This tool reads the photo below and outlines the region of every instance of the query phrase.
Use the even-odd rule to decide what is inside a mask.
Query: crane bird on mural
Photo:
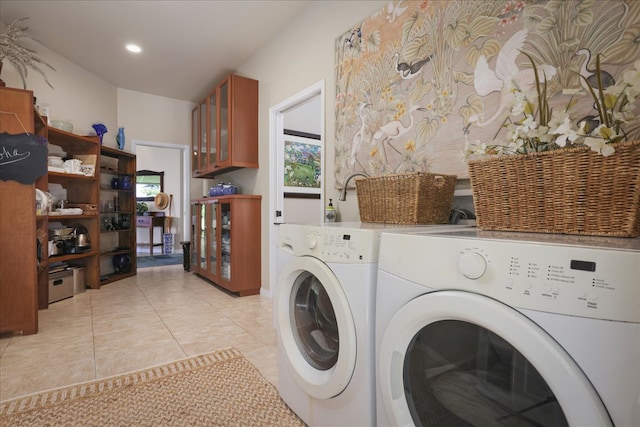
[[[524,44],[528,31],[524,29],[517,32],[504,44],[497,57],[495,70],[490,69],[485,55],[479,57],[474,70],[474,86],[477,94],[484,97],[496,92],[500,92],[499,104],[494,113],[489,119],[482,121],[476,113],[469,118],[469,126],[473,123],[480,127],[486,126],[498,118],[506,107],[511,104],[513,97],[513,90],[517,89],[525,93],[533,89],[535,85],[535,76],[533,68],[519,69],[516,60]],[[556,68],[546,63],[537,67],[539,75],[542,79],[548,80],[556,74]]]
[[[399,54],[395,52],[394,56],[395,64],[395,70],[399,75],[403,79],[410,79],[414,77],[421,72],[424,65],[431,60],[431,55],[424,59],[419,61],[412,64],[409,64],[405,62],[399,62]]]
[[[397,4],[396,3],[395,5],[393,1],[390,1],[387,8],[388,14],[386,18],[389,23],[391,23],[395,21],[395,19],[401,15],[407,10],[408,6],[400,7],[404,0],[399,0]]]
[[[393,120],[383,125],[377,130],[373,136],[373,139],[378,140],[382,142],[397,139],[404,135],[412,129],[414,124],[414,120],[413,113],[417,111],[428,111],[424,108],[415,105],[410,108],[409,113],[410,120],[408,125],[406,126],[399,120]],[[399,152],[396,148],[390,145],[395,151]]]
[[[576,53],[576,55],[585,56],[585,59],[581,66],[579,74],[584,78],[579,79],[582,86],[589,94],[589,86],[597,90],[599,88],[598,79],[596,74],[596,70],[591,70],[586,67],[591,60],[591,51],[587,48],[581,48]],[[615,80],[611,74],[606,71],[601,69],[600,72],[600,78],[604,89],[615,84]],[[584,82],[586,78],[587,82]]]
[[[356,157],[361,145],[364,138],[365,128],[366,123],[363,114],[365,107],[369,106],[370,104],[361,101],[358,105],[358,111],[357,113],[361,121],[361,125],[359,130],[354,136],[352,140],[351,151],[349,159],[349,162],[352,167],[354,166],[356,161],[357,161]]]
[[[349,47],[353,47],[356,43],[360,44],[362,40],[362,33],[361,28],[357,28],[352,30],[348,38],[345,38],[345,44]]]

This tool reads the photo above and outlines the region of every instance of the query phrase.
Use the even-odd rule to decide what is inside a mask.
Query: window
[[[155,196],[159,193],[164,191],[164,172],[159,172],[146,170],[136,171],[136,201],[154,201]]]

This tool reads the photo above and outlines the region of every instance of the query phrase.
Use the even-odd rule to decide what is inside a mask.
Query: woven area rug
[[[304,426],[303,422],[281,400],[275,387],[262,377],[258,370],[233,347],[147,369],[94,381],[60,388],[5,401],[0,403],[0,425],[5,426]]]

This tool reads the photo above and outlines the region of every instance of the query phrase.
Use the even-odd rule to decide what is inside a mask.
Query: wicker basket
[[[457,177],[453,175],[442,175],[420,172],[397,174],[356,180],[356,185],[360,218],[364,222],[403,224],[433,224],[448,223]]]
[[[640,235],[640,140],[615,144],[615,154],[606,158],[584,146],[547,152],[470,161],[468,165],[478,228],[485,230],[497,230],[604,236],[634,237]]]
[[[75,208],[80,208],[83,210],[83,214],[86,215],[94,215],[98,214],[98,205],[96,204],[86,204],[78,203],[76,204],[71,204],[70,207]]]

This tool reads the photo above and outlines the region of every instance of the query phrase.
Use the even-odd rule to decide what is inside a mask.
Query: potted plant
[[[136,205],[136,211],[137,215],[145,215],[148,211],[148,206],[146,203],[138,202]]]
[[[0,73],[5,62],[11,64],[18,72],[22,80],[24,89],[26,89],[26,79],[29,68],[41,74],[48,86],[53,87],[48,80],[43,70],[43,66],[55,71],[53,67],[40,58],[35,51],[19,44],[20,39],[34,39],[25,32],[29,29],[22,23],[29,18],[22,18],[14,21],[8,26],[6,33],[0,35]],[[0,86],[5,86],[4,82],[0,79]]]
[[[580,117],[573,113],[574,98],[563,108],[550,108],[546,78],[541,78],[530,56],[536,83],[533,93],[514,92],[511,115],[521,119],[508,119],[506,138],[487,143],[467,141],[466,154],[478,225],[480,229],[628,237],[640,236],[640,143],[637,124],[638,97],[640,93],[640,60],[635,61],[632,68],[624,72],[616,83],[605,88],[602,83],[599,56],[596,61],[597,83],[591,83],[582,77],[588,87],[597,114]],[[625,130],[626,125],[633,129],[629,131]]]

